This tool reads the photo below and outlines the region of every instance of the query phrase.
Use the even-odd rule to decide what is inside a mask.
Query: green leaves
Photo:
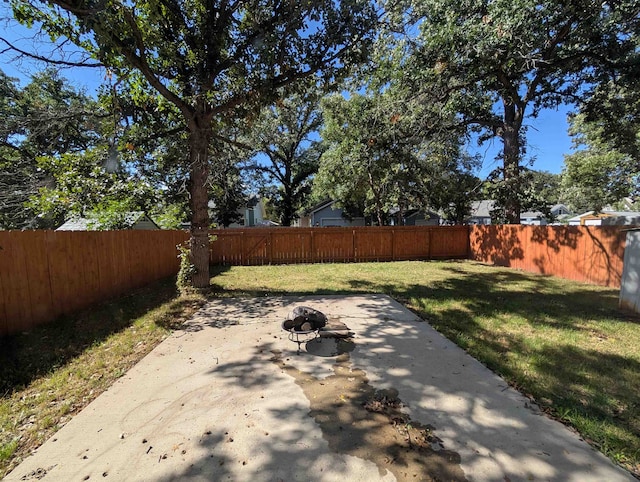
[[[620,151],[610,139],[606,127],[594,122],[589,122],[583,114],[571,117],[571,132],[574,137],[574,145],[579,148],[575,153],[565,156],[565,167],[563,171],[562,185],[567,199],[576,211],[583,212],[589,210],[599,211],[605,206],[614,204],[626,197],[640,196],[640,167],[638,160],[625,153]]]
[[[124,211],[143,210],[150,202],[153,189],[138,180],[124,178],[118,174],[106,172],[102,166],[107,155],[105,149],[92,149],[82,153],[40,157],[38,163],[43,172],[53,180],[52,187],[41,187],[36,195],[31,198],[28,205],[45,224],[55,227],[71,216],[83,216],[92,211],[112,213],[121,207],[126,206]]]
[[[504,143],[502,176],[500,182],[509,221],[518,223],[520,203],[524,201],[526,182],[518,177],[526,144],[525,118],[537,116],[541,109],[554,107],[563,102],[575,103],[596,94],[610,78],[622,75],[631,78],[630,73],[637,70],[637,42],[640,23],[637,1],[625,0],[612,4],[586,0],[575,2],[539,2],[531,0],[428,0],[400,3],[402,9],[394,12],[397,26],[407,21],[410,41],[406,43],[408,60],[403,60],[401,82],[408,86],[411,97],[423,96],[424,102],[440,108],[431,110],[432,118],[437,118],[438,110],[448,116],[452,115],[459,126],[479,134],[481,142],[498,136]],[[591,111],[598,113],[597,102]]]
[[[322,145],[316,137],[323,120],[319,108],[319,102],[322,92],[313,78],[298,92],[288,94],[284,91],[280,92],[281,96],[274,105],[263,109],[256,122],[252,124],[247,135],[246,143],[254,147],[256,153],[247,169],[255,174],[263,196],[267,198],[282,226],[290,226],[297,211],[303,207],[307,201],[311,190],[312,179],[318,169],[323,149]]]
[[[10,79],[0,72],[0,90],[3,95],[0,101],[0,113],[4,120],[0,128],[0,229],[15,229],[45,227],[52,227],[48,218],[38,216],[39,211],[33,211],[33,205],[28,202],[30,196],[37,195],[39,189],[51,183],[46,172],[36,161],[39,156],[57,156],[63,153],[78,153],[98,142],[103,126],[104,113],[95,101],[85,94],[74,89],[54,69],[48,69],[34,75],[27,85],[21,88],[15,79]],[[51,207],[49,211],[62,212],[57,208]]]
[[[431,106],[423,104],[419,97],[407,97],[407,92],[393,86],[381,93],[365,95],[351,94],[348,100],[338,94],[323,100],[325,123],[322,136],[327,146],[314,187],[317,197],[330,197],[344,206],[358,206],[362,214],[371,216],[376,224],[387,224],[391,212],[417,208],[437,210],[454,206],[451,212],[461,212],[462,215],[452,214],[452,219],[460,223],[472,200],[468,194],[478,182],[470,172],[476,165],[475,160],[461,154],[459,138],[455,129],[449,130],[429,123],[435,118],[429,114]]]

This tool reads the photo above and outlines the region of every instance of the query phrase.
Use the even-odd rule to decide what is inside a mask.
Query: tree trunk
[[[374,198],[375,207],[377,222],[378,227],[383,225],[383,216],[382,203],[381,199],[380,190],[376,188],[376,184],[370,171],[368,173],[369,185],[372,191]]]
[[[198,288],[208,287],[210,283],[209,262],[209,230],[208,195],[207,183],[209,175],[209,168],[208,157],[211,128],[204,122],[190,130],[189,140],[190,154],[190,164],[189,169],[190,177],[189,184],[191,215],[190,245],[191,253],[191,262],[195,268],[195,272],[192,277],[192,286]]]
[[[504,169],[503,173],[507,196],[504,204],[506,220],[508,224],[520,224],[520,212],[521,210],[519,197],[520,191],[520,174],[519,170],[520,162],[520,139],[519,134],[522,121],[522,114],[515,104],[511,103],[505,103],[504,128],[502,133],[503,145],[503,161]]]
[[[281,219],[281,225],[286,227],[291,226],[291,224],[294,214],[291,189],[285,185],[282,208]]]

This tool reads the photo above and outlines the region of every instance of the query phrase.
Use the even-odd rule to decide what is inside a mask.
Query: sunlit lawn
[[[581,435],[613,459],[640,474],[640,319],[617,310],[618,291],[469,262],[397,262],[393,263],[332,264],[219,268],[212,281],[224,296],[240,296],[249,295],[386,293],[413,309],[442,333],[538,402],[545,411],[577,429]]]

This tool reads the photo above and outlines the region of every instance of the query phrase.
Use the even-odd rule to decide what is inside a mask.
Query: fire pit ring
[[[314,340],[321,341],[319,330],[327,324],[327,317],[321,312],[312,308],[301,306],[296,306],[289,314],[282,324],[282,329],[288,333],[289,340],[298,344],[297,354],[300,353],[301,344],[307,342]]]
[[[288,328],[284,325],[288,322],[285,320],[282,324],[282,328],[288,335],[288,339],[293,342],[297,343],[297,353],[299,356],[300,352],[301,344],[304,343],[315,340],[319,343],[321,339],[319,332],[319,328],[312,329],[310,330],[298,331],[294,328]]]

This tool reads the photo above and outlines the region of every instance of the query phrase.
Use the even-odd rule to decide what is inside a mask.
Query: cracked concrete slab
[[[223,299],[210,302],[179,331],[174,333],[14,470],[5,480],[119,480],[154,481],[187,480],[316,481],[429,480],[429,473],[403,473],[394,457],[376,458],[367,454],[375,449],[343,450],[326,431],[319,415],[343,417],[346,405],[351,409],[344,423],[355,423],[353,414],[362,403],[352,403],[365,385],[379,391],[393,391],[401,402],[402,424],[398,425],[396,445],[407,444],[402,435],[409,425],[425,428],[425,449],[455,454],[456,476],[476,481],[556,480],[561,481],[628,481],[636,479],[593,449],[568,428],[544,416],[531,402],[400,304],[385,295],[355,296],[286,297],[251,299]],[[350,349],[338,349],[335,340],[309,341],[299,355],[280,325],[286,314],[295,305],[311,306],[345,323],[356,334]],[[333,383],[338,391],[326,394],[308,389],[308,383]],[[359,433],[356,444],[368,444],[366,433]],[[361,427],[374,422],[362,416]],[[334,378],[338,375],[345,377],[343,386]]]

